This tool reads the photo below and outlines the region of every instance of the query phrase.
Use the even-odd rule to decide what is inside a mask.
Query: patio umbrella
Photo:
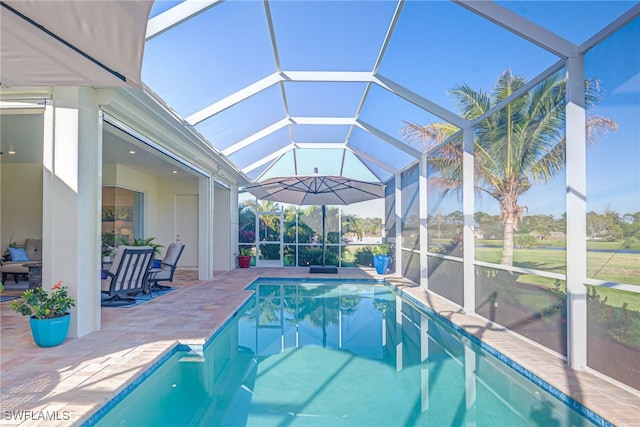
[[[326,205],[345,205],[384,197],[384,184],[380,183],[362,181],[341,176],[329,175],[319,175],[316,168],[314,175],[304,175],[276,177],[268,179],[247,187],[246,190],[261,200],[267,200],[297,205],[322,205],[322,267],[325,267],[325,235]],[[313,267],[310,272],[316,272]],[[315,269],[320,272],[323,269]]]

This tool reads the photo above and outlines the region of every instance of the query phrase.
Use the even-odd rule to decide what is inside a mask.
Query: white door
[[[178,264],[183,267],[198,267],[198,195],[176,195],[176,224],[175,228],[176,232],[176,242],[180,242],[184,244],[185,248]]]
[[[258,227],[257,231],[258,255],[256,265],[260,267],[282,267],[283,214],[280,210],[279,212],[258,212]]]

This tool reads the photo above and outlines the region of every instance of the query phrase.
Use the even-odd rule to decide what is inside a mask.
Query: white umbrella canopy
[[[261,200],[268,200],[297,205],[345,205],[384,197],[385,184],[379,183],[362,181],[340,176],[314,174],[312,175],[276,177],[265,180],[251,186],[246,187],[246,190]]]
[[[246,190],[261,200],[267,200],[298,205],[322,205],[322,266],[311,266],[310,273],[337,273],[337,268],[333,266],[325,267],[326,250],[325,243],[325,226],[326,210],[325,205],[345,205],[384,197],[385,184],[379,183],[362,181],[341,176],[327,175],[320,175],[316,173],[312,175],[275,177],[260,182],[254,185],[246,187]]]

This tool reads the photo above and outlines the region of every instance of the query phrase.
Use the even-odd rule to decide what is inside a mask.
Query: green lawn
[[[617,242],[616,242],[587,241],[587,249],[594,250],[592,249],[609,250],[617,250],[623,247],[623,242]],[[566,240],[557,240],[547,239],[540,242],[539,246],[565,248],[566,246]],[[476,245],[502,246],[503,242],[502,240],[497,240],[475,239]],[[438,242],[440,244],[446,244],[449,242],[444,239],[440,239],[440,241],[434,238],[434,242]]]
[[[597,252],[587,252],[587,276],[593,279],[640,285],[640,254],[632,254]],[[530,268],[562,274],[566,273],[566,255],[564,251],[548,249],[514,249],[514,266],[525,268]],[[476,248],[476,259],[483,262],[500,263],[502,248]]]
[[[587,252],[587,273],[590,278],[640,285],[640,254],[618,254],[595,252]],[[514,254],[514,266],[535,269],[563,274],[566,272],[566,258],[565,251],[541,249],[515,249]],[[626,301],[629,309],[640,312],[640,294],[600,287],[596,290],[603,298],[607,297],[607,304],[616,307],[621,307]],[[476,260],[500,264],[502,248],[476,248]],[[555,280],[534,275],[525,274],[519,277],[518,282],[536,285],[548,288],[553,288]]]

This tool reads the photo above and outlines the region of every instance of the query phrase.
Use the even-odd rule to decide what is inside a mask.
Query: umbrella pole
[[[326,206],[322,204],[322,265],[310,267],[310,273],[331,273],[335,274],[338,272],[336,266],[326,266],[326,261],[325,257],[326,253],[326,230],[325,232],[326,224]]]
[[[326,241],[325,230],[326,210],[326,206],[322,204],[322,257],[322,266],[325,266],[325,239]]]

